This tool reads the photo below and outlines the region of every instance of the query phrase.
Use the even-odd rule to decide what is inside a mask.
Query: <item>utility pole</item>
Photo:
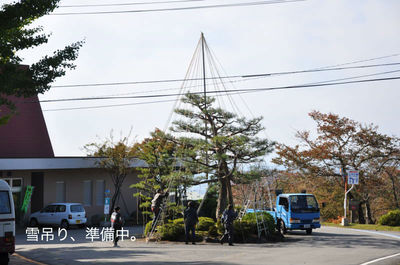
[[[203,32],[201,32],[201,39],[202,57],[203,83],[204,101],[205,107],[204,105],[205,111],[205,115],[207,119],[207,102],[206,96],[207,96],[206,78],[205,57],[205,40]],[[207,181],[209,179],[208,168],[208,136],[207,138],[208,128],[207,120],[206,118],[205,120],[205,143],[206,141],[205,155],[206,173],[206,177]],[[197,210],[197,214],[199,215],[204,204],[205,199],[207,198],[207,194],[210,188],[210,184],[208,183],[207,189],[199,206]]]
[[[205,40],[203,32],[201,34],[202,53],[202,57],[203,77],[203,86],[205,110],[205,117],[206,115],[205,124],[205,134],[206,148],[205,153],[206,151],[205,162],[207,163],[204,163],[208,166],[208,139],[207,135],[208,131],[207,116],[207,102],[206,95],[207,97],[206,82],[206,78],[205,59]],[[206,170],[206,178],[208,181],[208,168]]]

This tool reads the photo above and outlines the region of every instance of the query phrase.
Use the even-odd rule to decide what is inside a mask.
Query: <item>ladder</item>
[[[162,227],[164,225],[165,209],[167,205],[167,198],[163,198],[163,202],[160,208],[158,215],[156,216],[155,223],[152,223],[152,228],[148,233],[146,236],[146,242],[148,243],[150,239],[155,238],[156,242],[157,241],[161,240],[160,235],[156,232],[158,232],[158,227]]]
[[[238,215],[238,219],[241,221],[243,217],[246,213],[249,206],[250,206],[251,202],[250,200],[245,200],[245,203],[243,207],[240,211]]]
[[[258,239],[260,239],[263,232],[264,232],[265,236],[267,237],[269,233],[267,227],[265,223],[264,216],[265,209],[264,200],[262,196],[261,195],[260,200],[257,201],[257,195],[260,191],[260,187],[258,182],[257,181],[256,186],[254,192],[254,210],[257,226],[257,231]]]

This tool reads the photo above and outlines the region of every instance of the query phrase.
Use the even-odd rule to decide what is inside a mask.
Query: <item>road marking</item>
[[[370,264],[383,260],[388,259],[393,257],[398,256],[400,255],[400,253],[398,253],[396,254],[380,258],[364,263],[360,264],[361,265],[366,265]]]
[[[384,233],[375,231],[367,230],[353,229],[351,229],[355,231],[368,233],[384,236],[395,238],[400,240],[400,236],[392,234]]]
[[[21,255],[17,253],[12,254],[19,258],[28,262],[39,265],[47,265],[47,264],[32,260]]]

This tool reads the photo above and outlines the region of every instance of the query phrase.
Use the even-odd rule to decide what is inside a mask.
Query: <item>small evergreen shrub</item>
[[[386,214],[381,216],[379,220],[379,224],[381,225],[396,226],[400,226],[400,210],[392,210],[394,211],[390,211]]]
[[[196,230],[203,231],[209,231],[210,227],[216,226],[215,225],[215,223],[213,219],[208,217],[199,217],[199,222],[197,226],[196,225]]]
[[[184,227],[182,224],[176,224],[172,222],[168,223],[166,223],[161,227],[160,231],[161,239],[164,240],[175,241],[179,241],[177,240],[185,234]]]
[[[210,226],[208,232],[208,236],[211,237],[218,237],[220,235],[218,231],[218,229],[216,225],[212,226]]]
[[[257,213],[263,215],[263,218],[267,227],[269,234],[273,234],[275,231],[275,226],[276,228],[275,222],[273,218],[269,213],[265,212],[261,213]],[[249,223],[245,225],[249,225],[247,226],[253,225],[255,228],[255,232],[257,235],[257,225],[255,213],[248,213],[244,215],[242,219],[242,223]],[[258,217],[260,221],[260,219],[262,218]]]
[[[144,236],[147,236],[151,229],[152,225],[152,221],[150,221],[146,224],[144,232]]]
[[[223,225],[220,219],[218,219],[216,223],[217,230],[219,234],[223,234],[225,230]]]
[[[177,224],[182,225],[184,226],[184,219],[183,218],[179,218],[177,219],[176,219],[172,221],[173,223],[179,225]]]

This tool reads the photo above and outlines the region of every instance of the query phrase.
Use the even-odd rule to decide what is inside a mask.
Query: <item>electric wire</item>
[[[103,105],[97,106],[77,107],[62,108],[54,109],[44,109],[43,112],[61,111],[72,110],[92,109],[106,108],[115,107],[131,106],[136,105],[143,105],[161,103],[169,102],[173,102],[176,100],[159,100],[157,101],[140,102],[130,103],[121,104]]]
[[[203,84],[189,85],[181,84],[180,87],[168,88],[148,89],[139,91],[124,93],[120,93],[106,94],[101,96],[115,96],[132,95],[144,93],[151,93],[155,92],[166,91],[181,90],[184,85],[187,88],[194,88],[199,86]],[[326,66],[322,67],[314,68],[313,69],[320,69],[336,67],[340,66],[360,63],[370,61],[383,59],[392,57],[399,56],[400,54],[393,54],[389,55],[377,57],[360,60],[343,63],[334,65]],[[243,82],[254,80],[257,80],[268,76],[262,76],[260,77],[250,78],[238,80],[229,79],[229,81],[234,88],[234,83]],[[224,77],[229,77],[227,73],[213,51],[210,49],[211,53],[223,71],[225,75]],[[212,85],[214,79],[210,78],[211,82],[207,82],[207,86]],[[186,74],[184,80],[190,76],[189,74]],[[251,114],[251,111],[247,105],[248,110]],[[246,104],[243,98],[242,101]],[[223,82],[221,79],[218,81]],[[242,97],[239,93],[239,97]],[[189,66],[188,71],[190,70]],[[341,80],[343,79],[338,79]]]
[[[139,2],[123,3],[103,4],[89,4],[69,5],[60,5],[59,8],[75,8],[80,7],[78,8],[85,7],[103,7],[120,6],[124,6],[143,5],[164,4],[186,3],[191,2],[202,2],[206,0],[176,0],[174,1],[161,1],[143,2]]]
[[[256,74],[240,75],[225,76],[217,77],[207,77],[206,80],[219,79],[243,78],[264,77],[274,76],[281,75],[286,75],[297,74],[318,72],[333,71],[337,71],[355,69],[362,69],[379,67],[394,66],[400,65],[400,62],[394,62],[396,63],[391,63],[377,64],[356,66],[346,67],[322,68],[318,69],[302,70],[294,71],[276,72]],[[189,79],[171,79],[155,80],[135,81],[123,82],[101,83],[80,84],[62,85],[57,85],[51,86],[54,88],[61,88],[84,87],[109,86],[126,85],[147,84],[164,83],[168,83],[188,81],[202,80],[202,78],[191,78]]]
[[[254,6],[264,5],[277,4],[282,4],[286,3],[299,2],[308,1],[306,0],[273,0],[271,1],[263,1],[243,3],[224,4],[212,5],[201,6],[181,7],[170,8],[150,9],[125,10],[117,11],[104,11],[82,12],[73,12],[59,13],[55,13],[47,14],[50,16],[54,16],[77,15],[97,15],[116,14],[139,13],[158,12],[181,11],[217,8],[237,7]]]
[[[371,79],[367,79],[352,81],[321,83],[297,85],[282,86],[272,87],[250,88],[239,89],[221,90],[215,90],[207,91],[207,93],[214,94],[224,92],[229,93],[233,93],[237,92],[240,93],[268,91],[292,89],[314,87],[318,87],[329,86],[350,84],[361,83],[375,82],[396,80],[400,79],[400,76],[396,76],[392,77],[381,78]],[[128,99],[149,98],[172,97],[182,95],[179,93],[175,93],[171,94],[166,94],[144,95],[140,96],[118,97],[109,97],[87,98],[79,98],[43,100],[39,101],[42,103],[60,102],[77,101],[107,100],[120,99]],[[187,92],[190,94],[200,94],[203,92]],[[38,101],[27,101],[24,103],[32,103]]]
[[[68,108],[50,109],[46,109],[42,110],[45,112],[50,111],[76,110],[79,110],[95,108],[99,108],[116,107],[123,106],[149,104],[164,102],[173,102],[177,100],[164,100],[162,101],[151,101],[140,103],[115,104],[113,105],[105,105],[89,107],[82,107]],[[395,80],[400,79],[400,77],[395,77],[393,78],[380,79],[374,80],[376,79],[370,80],[360,80],[358,83],[370,81],[372,82],[379,81]],[[307,87],[311,87],[322,86],[322,84],[315,83],[317,84],[316,85],[310,84],[306,85],[296,86],[287,87],[286,89],[296,88]],[[258,92],[258,91],[240,91],[236,92],[228,92],[234,95],[235,94],[245,94],[249,93]],[[342,83],[338,84],[333,83],[329,83],[326,85],[342,85]],[[23,102],[26,103],[32,103],[32,101],[30,102]],[[357,83],[357,81],[355,81],[351,83]],[[279,89],[283,89],[285,88],[281,88]],[[357,78],[359,77],[354,77]],[[329,82],[331,81],[326,81]],[[272,90],[274,89],[269,89]]]
[[[182,95],[184,91],[186,82],[186,78],[189,77],[192,70],[193,69],[192,66],[197,64],[197,59],[195,55],[196,55],[198,47],[199,47],[200,39],[196,48],[189,65],[189,67],[185,76],[185,78],[182,84],[178,94],[175,100],[175,102],[166,122],[166,124],[164,128],[164,132],[167,132],[169,124],[170,124],[173,117],[173,115],[175,111],[175,109],[179,108],[181,102],[180,101],[180,95]]]

